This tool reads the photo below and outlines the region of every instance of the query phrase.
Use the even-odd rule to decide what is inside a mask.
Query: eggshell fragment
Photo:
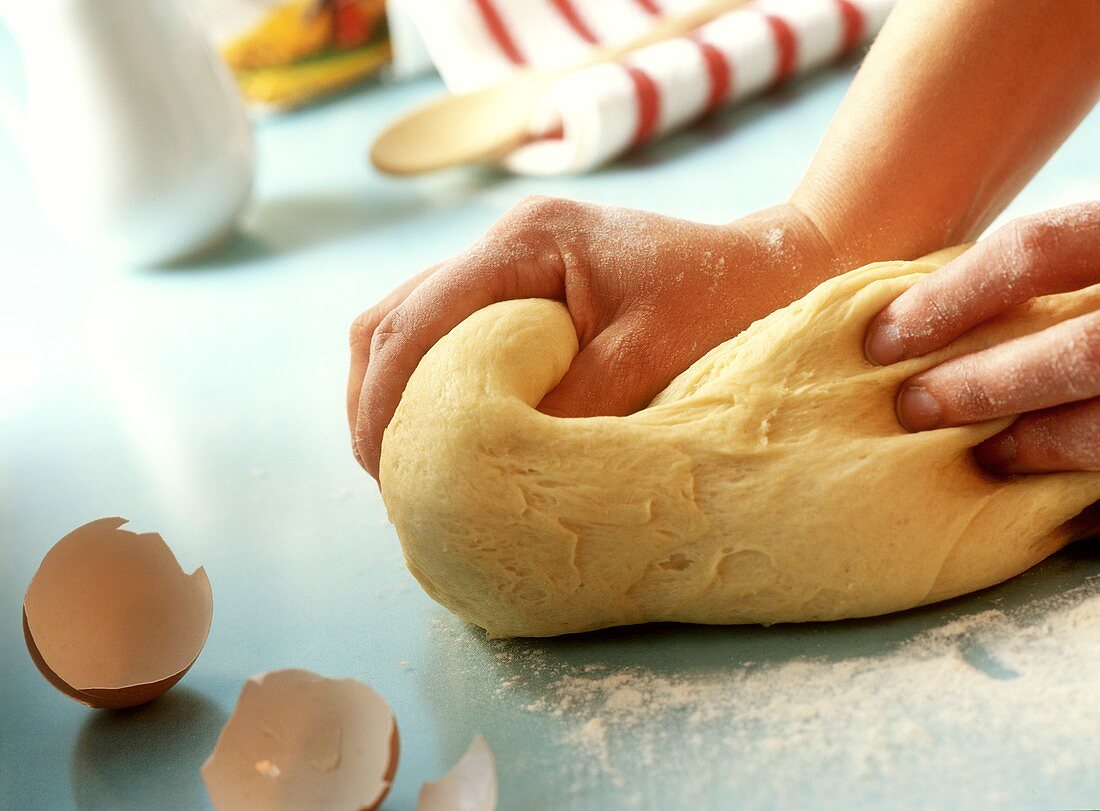
[[[497,803],[497,778],[494,757],[484,738],[477,733],[463,756],[447,774],[438,781],[426,783],[421,789],[417,811],[495,811]]]
[[[234,712],[221,733],[215,748],[200,771],[216,811],[309,811],[313,809],[339,809],[372,811],[382,804],[391,786],[400,755],[397,723],[387,702],[366,684],[352,679],[329,679],[308,671],[291,669],[257,675],[245,682]]]
[[[31,657],[44,677],[63,694],[94,708],[123,708],[145,703],[164,693],[181,679],[200,654],[209,633],[212,615],[212,593],[204,569],[186,575],[162,538],[155,533],[139,534],[120,529],[127,519],[115,517],[101,519],[81,526],[58,541],[46,555],[28,587],[23,604],[23,633]]]

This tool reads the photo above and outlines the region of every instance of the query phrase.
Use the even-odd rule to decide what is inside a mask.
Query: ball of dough
[[[498,303],[472,315],[429,351],[413,375],[382,444],[380,478],[383,496],[411,570],[431,597],[494,636],[547,636],[643,622],[769,623],[871,616],[938,601],[998,583],[1034,565],[1072,539],[1069,521],[1100,497],[1100,473],[1070,473],[997,479],[980,470],[969,448],[1006,427],[1012,419],[911,434],[895,421],[894,400],[901,381],[946,359],[1030,332],[1100,306],[1100,287],[1037,300],[986,324],[933,355],[881,368],[868,363],[863,353],[864,334],[872,317],[897,295],[957,253],[957,249],[914,262],[883,262],[836,277],[715,349],[674,380],[647,408],[629,417],[552,418],[534,408],[564,375],[579,347],[571,319],[562,304],[541,299]]]

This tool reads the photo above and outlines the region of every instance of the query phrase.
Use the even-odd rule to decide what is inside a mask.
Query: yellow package
[[[241,0],[207,1],[208,12],[220,23],[222,54],[235,75],[246,99],[251,103],[283,109],[296,107],[377,73],[392,58],[385,17],[385,0],[292,0],[245,3]]]

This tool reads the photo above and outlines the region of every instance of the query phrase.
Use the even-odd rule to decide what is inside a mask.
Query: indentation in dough
[[[669,570],[682,571],[687,569],[693,565],[693,561],[681,553],[677,552],[671,554],[663,560],[658,561],[657,566],[664,569]]]
[[[721,580],[735,580],[757,583],[761,589],[768,587],[777,579],[777,573],[770,557],[761,551],[753,549],[742,549],[724,554],[719,560],[716,569],[716,577]]]
[[[771,409],[762,419],[758,431],[758,444],[761,446],[767,446],[771,439],[771,435],[773,428],[773,420],[779,412],[779,407]]]
[[[810,620],[829,620],[839,618],[851,587],[846,589],[827,587],[818,589],[806,600],[800,606],[799,613]]]
[[[571,571],[579,582],[582,578],[582,573],[578,563],[578,559],[581,553],[581,543],[582,537],[575,527],[571,526],[567,521],[559,517],[552,519],[567,533],[570,539],[569,543],[570,553],[569,566]]]

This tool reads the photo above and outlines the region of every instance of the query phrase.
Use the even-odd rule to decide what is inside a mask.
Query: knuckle
[[[513,211],[540,214],[553,214],[565,210],[572,204],[569,200],[546,195],[536,195],[525,196],[513,207]]]
[[[1075,445],[1077,460],[1082,467],[1089,470],[1100,470],[1100,415],[1097,415],[1082,432],[1083,435]]]
[[[400,308],[390,311],[380,320],[373,331],[371,341],[371,354],[377,353],[398,343],[406,334],[409,328],[408,319],[402,315]]]
[[[991,414],[995,412],[995,403],[983,381],[975,374],[974,370],[967,370],[960,378],[958,386],[957,403],[962,411],[968,416],[975,417]]]
[[[524,210],[533,210],[552,203],[557,199],[549,195],[537,194],[531,194],[523,197],[513,206],[513,210],[517,211]]]
[[[371,345],[371,358],[382,356],[392,357],[411,350],[416,350],[422,353],[427,351],[429,345],[423,344],[420,335],[424,326],[414,314],[408,312],[401,306],[389,312],[380,322],[373,333]]]
[[[1097,370],[1100,370],[1100,313],[1095,313],[1083,322],[1080,339],[1073,348],[1080,353],[1080,358],[1091,376],[1096,374]]]
[[[537,227],[554,230],[564,221],[572,217],[581,208],[581,204],[566,199],[540,195],[532,195],[522,199],[511,208],[504,217],[509,224],[525,227]]]
[[[1082,334],[1086,342],[1095,347],[1100,349],[1100,316],[1100,309],[1089,314],[1081,320],[1082,330]]]
[[[504,298],[525,297],[532,281],[546,282],[547,278],[560,279],[564,277],[577,241],[579,212],[584,205],[560,198],[534,196],[525,198],[513,206],[466,254],[465,271],[480,273],[479,285],[492,287]]]
[[[357,316],[353,321],[349,330],[349,344],[353,350],[369,350],[374,333],[383,317],[377,308],[370,308]]]
[[[1028,268],[1042,267],[1051,263],[1057,254],[1062,236],[1060,226],[1046,217],[1039,215],[1018,220],[1010,225],[1009,238],[1012,246],[1021,259],[1020,264]]]
[[[1051,412],[1023,417],[1013,429],[1018,447],[1018,460],[1024,464],[1046,470],[1061,469],[1080,469],[1095,470],[1100,469],[1100,403],[1094,402],[1085,406],[1056,409]]]
[[[1097,396],[1100,392],[1100,311],[1053,328],[1059,331],[1057,340],[1050,350],[1045,362],[1046,375],[1050,383],[1069,400],[1078,400]]]
[[[913,346],[922,347],[938,338],[946,332],[950,332],[960,317],[958,305],[950,290],[942,290],[937,286],[930,286],[926,289],[918,290],[898,308],[892,319],[898,331],[898,340],[907,348]]]
[[[955,310],[947,296],[937,290],[924,298],[925,307],[923,312],[929,323],[930,328],[934,330],[951,323],[955,314]]]

